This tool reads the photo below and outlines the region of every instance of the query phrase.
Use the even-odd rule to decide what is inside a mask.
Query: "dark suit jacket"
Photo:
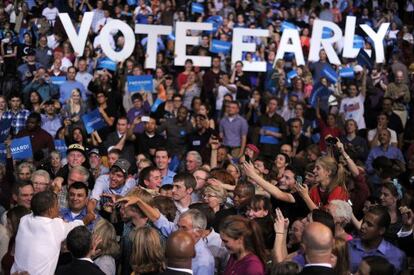
[[[99,267],[94,264],[90,262],[85,260],[73,259],[73,260],[70,264],[62,266],[58,268],[55,274],[58,275],[69,275],[78,274],[97,275],[105,275],[105,274]]]
[[[335,273],[333,269],[328,267],[320,266],[310,266],[308,267],[304,267],[302,271],[302,272],[299,273],[299,275],[335,275]]]
[[[179,271],[172,270],[167,268],[164,272],[157,274],[160,275],[189,275],[190,273]]]

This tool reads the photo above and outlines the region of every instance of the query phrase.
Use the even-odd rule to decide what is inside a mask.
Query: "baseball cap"
[[[81,152],[86,158],[85,149],[82,145],[78,144],[70,144],[66,152],[68,154],[73,151],[77,151]]]
[[[357,72],[362,72],[363,70],[362,66],[361,65],[357,65],[355,66],[354,67],[354,72],[359,73]]]
[[[119,159],[112,165],[111,169],[112,167],[116,167],[120,169],[126,176],[128,175],[128,171],[130,167],[130,164],[128,160],[124,159]]]
[[[88,155],[95,154],[99,156],[100,156],[99,150],[96,148],[94,148],[88,151]]]

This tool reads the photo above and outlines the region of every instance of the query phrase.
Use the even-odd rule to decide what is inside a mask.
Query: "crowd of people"
[[[24,0],[4,0],[0,4],[0,274],[46,275],[51,274],[114,274],[277,275],[303,274],[374,275],[412,274],[414,268],[414,214],[414,41],[412,23],[414,4],[412,0],[294,0],[269,1],[257,0]],[[384,40],[385,63],[375,65],[373,43],[358,26],[355,31],[363,40],[360,50],[372,62],[363,62],[358,58],[341,58],[342,66],[332,65],[323,47],[319,53],[319,61],[298,65],[292,53],[276,61],[276,53],[286,24],[299,28],[302,51],[307,55],[315,19],[331,21],[344,29],[346,16],[355,16],[358,24],[366,24],[376,31],[382,23],[391,23]],[[136,24],[175,26],[176,22],[213,22],[213,31],[188,31],[187,35],[198,36],[199,44],[186,47],[187,55],[212,57],[211,67],[196,67],[190,57],[183,66],[174,66],[176,34],[158,36],[157,43],[156,69],[145,69],[147,36],[137,33],[133,54],[122,62],[111,62],[101,48],[101,31],[105,24],[114,19],[123,21],[132,27]],[[231,42],[234,28],[268,29],[269,37],[244,37],[242,41],[256,44],[256,51],[243,53],[243,60],[231,64],[230,51],[213,51],[213,41]],[[74,52],[58,13],[68,13],[76,29],[80,28],[84,12],[94,12],[83,55]],[[151,90],[131,91],[129,76],[148,76],[153,83]],[[120,51],[128,42],[121,32],[111,32],[109,43],[114,51]],[[248,72],[243,70],[245,63],[265,61],[267,72]],[[102,127],[89,129],[85,117],[95,113]],[[31,143],[15,148],[15,141],[28,136]],[[30,157],[18,159],[16,151],[29,149]],[[343,51],[343,40],[333,44],[336,53]],[[327,70],[339,75],[333,81]],[[348,69],[349,75],[340,74],[341,69]]]

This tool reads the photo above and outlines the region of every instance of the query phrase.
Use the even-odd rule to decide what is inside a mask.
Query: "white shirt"
[[[393,143],[398,143],[397,136],[396,132],[393,130],[389,128],[387,128],[388,132],[389,130],[391,134],[390,144]],[[373,129],[368,131],[368,135],[367,137],[369,142],[371,142],[374,138],[377,133],[377,128]],[[379,141],[377,141],[377,143],[373,146],[378,146],[380,145]]]
[[[90,73],[86,72],[77,72],[75,79],[77,81],[83,84],[84,87],[86,91],[87,89],[87,88],[90,82],[93,78],[93,77]]]
[[[49,7],[45,7],[42,12],[42,16],[46,17],[47,20],[53,24],[55,23],[56,17],[57,17],[59,12],[57,8],[55,7],[54,6],[51,10]]]
[[[223,85],[220,85],[218,88],[218,92],[216,102],[216,110],[222,110],[224,96],[227,94],[231,94],[233,98],[233,100],[236,100],[236,92],[234,92],[233,93]],[[235,84],[230,84],[227,86],[230,86],[234,88],[235,90],[236,91],[237,87]]]
[[[61,247],[61,242],[65,240],[69,232],[75,227],[83,225],[82,220],[77,220],[68,223],[59,218],[52,219],[47,217],[33,216],[33,214],[28,214],[21,219],[16,238],[14,263],[11,269],[11,273],[17,272],[26,271],[31,275],[53,275],[55,271],[57,264]]]
[[[359,130],[364,128],[365,130],[366,126],[364,118],[364,102],[365,98],[361,93],[357,96],[352,98],[348,97],[342,98],[339,113],[343,113],[344,115],[345,120],[352,119],[356,121]]]

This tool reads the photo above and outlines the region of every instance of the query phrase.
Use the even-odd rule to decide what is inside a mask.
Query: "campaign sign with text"
[[[354,77],[354,72],[353,68],[343,68],[339,70],[339,74],[341,78],[348,78],[353,79]]]
[[[13,139],[11,142],[10,148],[13,160],[25,160],[33,157],[32,147],[30,138],[29,136],[25,136],[25,137]]]
[[[329,65],[325,65],[322,71],[321,75],[324,77],[326,77],[328,81],[335,84],[338,80],[338,75],[334,69]]]
[[[127,76],[127,80],[128,90],[131,93],[135,92],[144,91],[148,93],[152,93],[153,89],[153,77],[150,75],[142,75],[138,76]]]
[[[67,146],[64,140],[59,139],[55,139],[57,140],[54,140],[55,149],[59,152],[62,158],[66,157]]]
[[[98,109],[93,110],[93,111],[86,114],[81,117],[83,122],[85,126],[85,128],[88,134],[92,133],[93,131],[101,129],[107,126]]]
[[[65,82],[66,81],[66,77],[64,76],[54,76],[50,77],[52,83],[56,85],[60,85],[59,86]]]
[[[210,51],[214,53],[229,53],[231,49],[231,42],[229,42],[213,39],[212,42],[211,46],[211,50]]]
[[[7,138],[9,136],[11,125],[11,119],[2,119],[0,126],[0,142],[4,142]]]

